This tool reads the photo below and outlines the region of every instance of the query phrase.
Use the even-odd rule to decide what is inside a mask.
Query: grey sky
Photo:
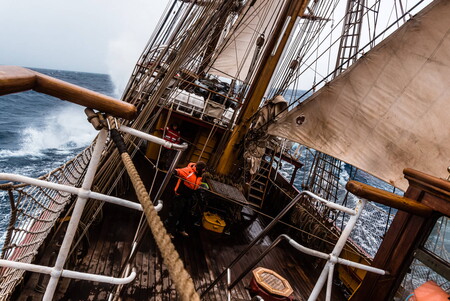
[[[110,74],[118,85],[122,85],[126,79],[148,40],[169,0],[40,0],[0,0],[0,8],[1,12],[0,23],[1,32],[0,65],[17,65],[27,67],[67,70]]]
[[[110,74],[117,89],[117,95],[121,93],[139,56],[168,3],[174,0],[0,0],[0,30],[1,34],[0,59],[0,65],[8,65],[100,73]],[[384,14],[383,17],[390,17],[390,14]]]

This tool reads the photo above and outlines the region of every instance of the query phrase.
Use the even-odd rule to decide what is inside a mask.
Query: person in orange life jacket
[[[172,172],[179,177],[178,181],[174,190],[175,192],[175,197],[172,202],[172,209],[166,222],[167,230],[172,234],[175,230],[184,236],[189,236],[185,228],[190,216],[191,208],[193,205],[194,194],[201,185],[202,175],[206,165],[202,160],[196,163],[189,163],[187,167],[179,169],[176,169]]]
[[[178,126],[176,123],[172,123],[169,127],[159,129],[164,132],[164,134],[163,139],[169,142],[176,144],[180,144],[181,142],[181,135],[179,129],[178,131]],[[161,151],[161,160],[163,164],[165,170],[169,169],[175,155],[177,151],[176,150],[163,147]]]

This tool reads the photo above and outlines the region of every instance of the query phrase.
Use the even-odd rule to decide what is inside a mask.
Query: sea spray
[[[31,91],[0,96],[2,107],[0,118],[0,173],[12,173],[36,178],[53,170],[72,158],[91,143],[97,133],[86,119],[83,107],[43,94]],[[35,69],[37,71],[48,75],[95,91],[106,95],[113,96],[113,85],[108,75],[66,71]],[[7,192],[0,191],[0,247],[3,243],[9,220],[10,203]]]

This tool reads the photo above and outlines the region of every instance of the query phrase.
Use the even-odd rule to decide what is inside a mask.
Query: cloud
[[[129,78],[140,54],[143,49],[142,45],[138,41],[127,36],[123,36],[109,42],[107,57],[108,72],[114,85],[115,89],[114,93],[116,98],[120,98],[125,88]]]
[[[115,87],[116,96],[120,97],[126,85],[134,67],[146,45],[166,6],[166,2],[157,2],[158,4],[152,1],[139,0],[130,2],[128,6],[128,10],[133,11],[133,14],[121,14],[121,18],[120,23],[124,25],[108,43],[107,58],[108,73],[111,77]]]
[[[0,50],[0,64],[52,69],[101,73],[106,73],[111,69],[122,69],[110,66],[124,62],[125,58],[134,65],[166,5],[168,0],[159,1],[153,0],[80,0],[75,1],[43,0],[38,1],[30,0],[17,1],[9,0],[0,0],[0,5],[4,13],[0,19],[0,28],[5,28],[2,32],[2,46]]]

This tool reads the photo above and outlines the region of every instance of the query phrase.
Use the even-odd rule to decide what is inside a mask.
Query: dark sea
[[[1,111],[0,116],[0,173],[13,173],[31,177],[38,177],[58,167],[78,153],[92,142],[97,133],[86,119],[84,112],[84,107],[43,94],[30,91],[0,96]],[[39,69],[32,69],[44,74],[75,84],[109,96],[117,97],[114,93],[114,87],[109,75],[79,72]],[[9,202],[4,192],[0,191],[0,246],[3,242],[3,238],[9,219]]]

